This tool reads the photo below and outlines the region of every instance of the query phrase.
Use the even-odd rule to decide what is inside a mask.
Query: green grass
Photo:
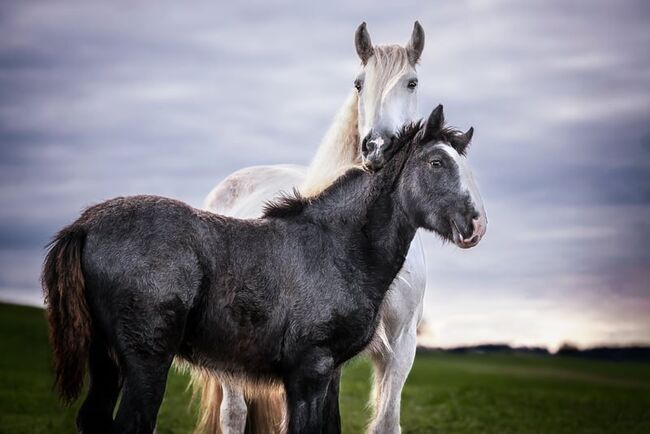
[[[567,358],[540,356],[427,354],[418,356],[403,394],[402,405],[402,426],[405,433],[650,433],[650,364],[589,361]],[[65,408],[58,404],[51,388],[50,356],[43,310],[0,304],[0,433],[73,433],[75,408]],[[351,362],[344,371],[341,398],[344,433],[362,432],[370,414],[366,406],[370,385],[371,367],[365,359]],[[195,408],[190,407],[186,376],[173,371],[169,378],[165,399],[159,415],[158,432],[162,434],[190,432],[194,424]]]

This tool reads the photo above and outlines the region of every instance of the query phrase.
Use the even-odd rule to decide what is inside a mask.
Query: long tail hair
[[[85,239],[85,230],[73,224],[60,231],[51,242],[44,263],[41,280],[47,307],[47,314],[49,325],[49,336],[54,356],[55,386],[63,402],[69,404],[77,398],[82,388],[88,357],[88,351],[91,338],[91,322],[84,291],[85,284],[81,266],[81,254]]]
[[[285,399],[281,389],[276,387],[265,388],[242,382],[243,391],[247,409],[247,416],[245,434],[277,434],[285,431]],[[222,380],[216,375],[207,371],[199,369],[191,369],[191,386],[199,402],[199,419],[194,434],[222,434],[220,419],[221,414],[220,409],[223,398]]]
[[[190,387],[191,385],[193,396],[193,400],[198,400],[199,406],[199,419],[194,434],[222,434],[220,422],[220,407],[223,397],[223,391],[220,383],[217,377],[201,370],[190,368],[191,376]]]

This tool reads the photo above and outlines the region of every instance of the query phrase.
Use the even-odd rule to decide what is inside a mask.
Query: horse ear
[[[424,143],[432,138],[443,128],[445,120],[444,119],[443,107],[440,103],[431,113],[425,124],[422,143]]]
[[[422,27],[418,21],[415,21],[411,37],[406,47],[408,54],[409,60],[412,65],[415,65],[419,60],[423,51],[425,39],[424,31]]]
[[[355,35],[355,46],[357,53],[361,60],[364,66],[368,60],[374,53],[374,51],[370,37],[366,27],[366,23],[362,22],[357,29]]]
[[[452,143],[452,145],[460,155],[465,155],[468,146],[473,136],[474,131],[473,127],[469,127],[471,128],[466,132],[458,135]]]
[[[466,139],[468,144],[470,143],[473,136],[474,131],[473,127],[470,127],[466,133],[464,133]]]

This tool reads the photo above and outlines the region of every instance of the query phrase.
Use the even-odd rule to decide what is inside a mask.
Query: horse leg
[[[327,394],[325,400],[323,414],[324,429],[323,434],[341,434],[341,424],[339,406],[339,387],[340,385],[341,367],[335,370],[331,377],[327,390]]]
[[[223,396],[220,413],[220,421],[221,429],[223,434],[242,434],[245,432],[247,416],[247,408],[242,388],[238,386],[222,380],[221,386],[223,391]]]
[[[169,371],[182,340],[187,313],[184,307],[154,299],[151,304],[139,307],[130,312],[133,316],[116,328],[123,333],[118,332],[117,343],[120,370],[123,378],[123,384],[121,400],[113,426],[113,433],[132,434],[151,434],[154,430],[159,409],[163,399]]]
[[[400,407],[402,390],[412,366],[414,360],[416,348],[416,326],[412,325],[407,329],[392,342],[392,352],[376,353],[372,354],[375,365],[375,415],[369,427],[369,433],[376,434],[397,434],[401,433],[400,422]]]
[[[323,409],[325,397],[327,390],[328,379],[324,378],[316,380],[312,379],[301,378],[294,376],[285,387],[287,390],[287,401],[289,421],[288,426],[288,434],[322,434],[323,422]]]
[[[288,434],[323,434],[323,410],[329,384],[334,370],[333,359],[320,353],[313,353],[306,358],[302,360],[296,371],[290,373],[284,380],[287,400],[288,418]]]
[[[104,342],[94,338],[89,349],[89,391],[79,411],[77,418],[77,427],[79,432],[91,434],[95,433],[102,434],[110,432],[113,421],[113,412],[120,392],[120,376],[118,366],[111,357]]]
[[[166,385],[167,377],[173,358],[172,354],[162,356],[149,354],[140,354],[124,356],[124,362],[120,361],[124,376],[123,394],[113,426],[113,433],[136,434],[150,434],[154,432],[157,416],[163,397]]]

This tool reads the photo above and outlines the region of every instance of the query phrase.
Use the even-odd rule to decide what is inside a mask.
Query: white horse
[[[424,47],[424,32],[419,23],[415,22],[410,41],[405,47],[398,45],[373,46],[364,22],[356,31],[355,46],[362,63],[362,70],[354,82],[355,88],[339,111],[309,167],[290,165],[256,166],[243,169],[231,174],[211,191],[204,202],[205,209],[218,213],[243,218],[259,217],[266,202],[295,187],[305,196],[315,195],[322,191],[346,169],[353,165],[363,164],[373,169],[383,165],[382,146],[387,146],[398,129],[406,123],[417,119],[417,76],[415,68]],[[374,383],[373,394],[374,416],[368,430],[373,433],[400,433],[400,399],[403,386],[413,363],[416,347],[416,330],[421,318],[426,281],[424,253],[420,237],[416,235],[402,270],[393,283],[382,309],[382,318],[375,340],[366,351],[374,362]],[[281,431],[284,403],[282,391],[270,391],[213,373],[203,371],[193,373],[193,386],[200,389],[201,403],[198,431],[213,433],[243,433],[249,419],[249,428],[257,432],[271,433]]]

